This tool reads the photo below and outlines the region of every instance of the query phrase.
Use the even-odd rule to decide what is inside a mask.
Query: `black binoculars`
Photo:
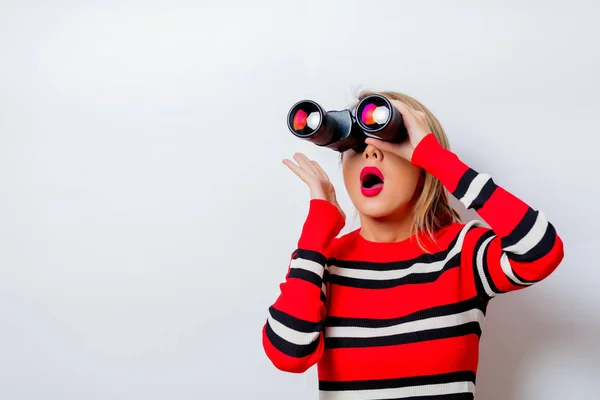
[[[408,136],[401,114],[386,97],[376,94],[368,96],[361,100],[353,110],[343,109],[345,110],[326,111],[316,102],[309,100],[302,100],[292,106],[288,114],[287,121],[288,128],[295,136],[312,142],[317,145],[322,146],[341,152],[351,149],[361,152],[366,148],[365,139],[369,137],[391,142],[403,142]]]

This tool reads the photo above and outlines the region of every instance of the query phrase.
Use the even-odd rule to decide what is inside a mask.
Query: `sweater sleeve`
[[[326,272],[327,248],[344,226],[344,220],[337,207],[324,200],[311,200],[308,215],[304,224],[297,248],[292,254],[285,280],[280,286],[280,294],[273,305],[269,308],[269,315],[263,328],[262,341],[266,355],[277,368],[284,371],[299,373],[304,372],[318,361],[323,353],[324,343],[322,330],[326,312],[325,306],[326,286],[324,282],[324,276]]]
[[[478,294],[488,299],[502,293],[520,289],[531,285],[545,278],[553,272],[563,259],[563,244],[554,227],[546,218],[543,212],[535,210],[507,191],[496,185],[489,175],[479,173],[467,166],[453,153],[443,148],[433,134],[428,134],[419,144],[413,154],[412,162],[440,180],[447,190],[467,208],[476,210],[478,214],[492,228],[475,227],[468,232],[463,245],[461,263],[472,269]]]

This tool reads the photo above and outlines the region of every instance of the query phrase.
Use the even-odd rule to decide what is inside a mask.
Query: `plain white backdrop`
[[[209,399],[316,399],[316,370],[298,376],[277,371],[263,353],[260,336],[269,305],[276,299],[308,208],[308,190],[279,162],[299,150],[318,160],[333,178],[346,214],[355,215],[343,187],[337,154],[296,139],[286,130],[285,117],[290,105],[303,98],[315,99],[328,109],[345,108],[359,89],[386,89],[406,92],[429,106],[446,128],[454,151],[474,169],[491,174],[495,181],[547,215],[565,242],[566,259],[552,276],[537,286],[493,300],[482,338],[477,400],[597,399],[600,394],[599,198],[600,32],[600,6],[593,1],[478,2],[474,1],[215,1],[177,2],[0,0],[0,398],[8,400]],[[350,218],[344,232],[357,227],[357,219]]]

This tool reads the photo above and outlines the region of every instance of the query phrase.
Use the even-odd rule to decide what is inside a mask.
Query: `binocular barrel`
[[[354,110],[354,115],[351,110],[326,111],[317,103],[311,100],[303,100],[293,105],[288,113],[287,122],[288,127],[293,134],[301,139],[308,140],[317,145],[328,147],[337,151],[344,151],[351,148],[362,152],[365,146],[364,141],[367,136],[382,140],[394,142],[401,142],[408,136],[401,115],[388,99],[380,95],[370,95],[360,101]]]

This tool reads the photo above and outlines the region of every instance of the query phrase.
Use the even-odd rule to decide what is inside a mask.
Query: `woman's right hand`
[[[317,162],[309,159],[303,153],[296,153],[293,157],[297,164],[288,159],[284,159],[283,163],[303,181],[306,183],[310,191],[311,199],[319,199],[327,201],[337,207],[344,219],[345,219],[345,215],[338,203],[336,197],[335,190],[328,176]]]

